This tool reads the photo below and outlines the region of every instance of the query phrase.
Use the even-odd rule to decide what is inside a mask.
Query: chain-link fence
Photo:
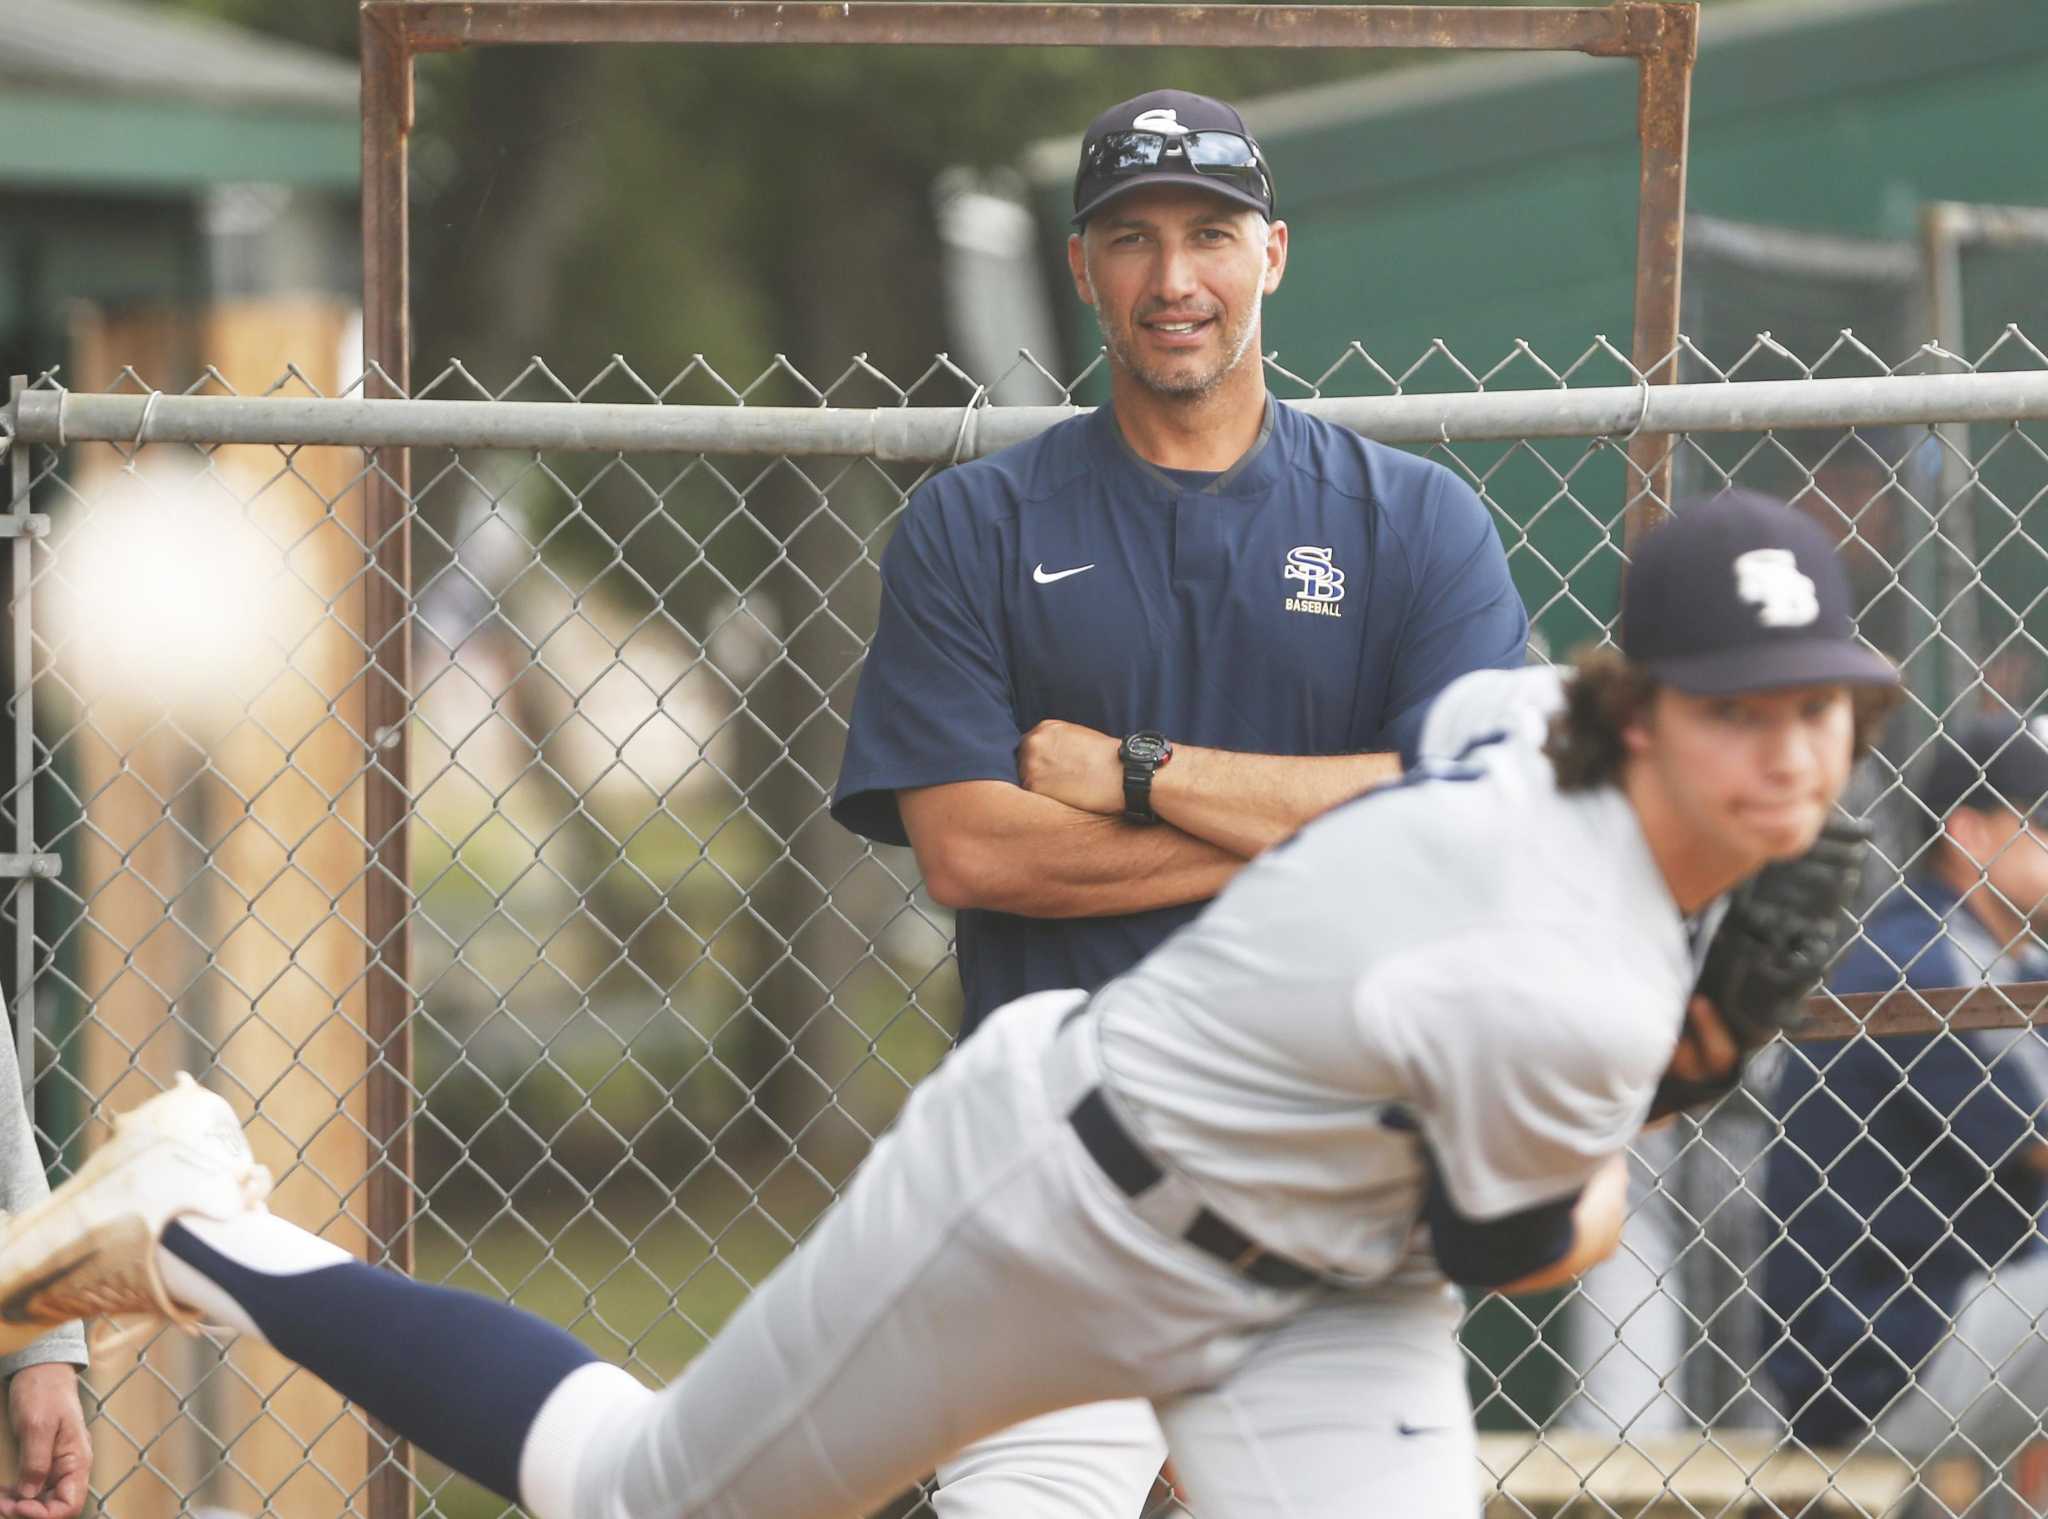
[[[238,1104],[286,1215],[373,1256],[368,1189],[409,1166],[417,1271],[535,1308],[648,1379],[670,1378],[830,1203],[906,1094],[947,1052],[958,1006],[948,914],[924,896],[909,852],[865,844],[826,814],[891,527],[923,477],[1063,416],[1077,388],[1025,355],[1010,375],[968,376],[944,360],[901,380],[859,362],[816,380],[779,363],[742,382],[702,363],[655,381],[623,362],[572,380],[538,362],[504,384],[450,366],[406,403],[322,398],[298,371],[244,405],[216,373],[174,396],[130,372],[106,394],[67,394],[46,375],[14,409],[11,632],[15,958],[8,975],[40,1136],[65,1170],[123,1109],[186,1067]],[[1644,437],[1667,436],[1687,507],[1731,486],[1791,496],[1841,538],[1868,637],[1905,671],[1909,710],[1859,783],[1853,806],[1878,820],[1891,894],[1929,836],[1911,778],[1968,714],[2042,710],[2048,563],[2028,515],[2048,484],[2048,360],[2008,328],[1968,359],[1932,346],[1886,359],[1846,332],[1811,354],[1759,337],[1742,353],[1684,353],[1701,384],[1648,388],[1604,341],[1575,356],[1455,356],[1469,393],[1418,396],[1364,348],[1311,379],[1268,365],[1275,392],[1443,460],[1492,508],[1543,659],[1603,636],[1612,621]],[[1768,1087],[1754,1084],[1714,1118],[1644,1145],[1638,1205],[1619,1271],[1551,1299],[1476,1302],[1465,1330],[1495,1512],[1888,1512],[1907,1476],[1882,1453],[1786,1442],[1787,1400],[1762,1367],[1792,1332],[1761,1295],[1757,1264],[1785,1223],[1764,1207],[1762,1175],[1786,1133]],[[362,1505],[371,1448],[354,1413],[266,1352],[164,1336],[96,1366],[99,1501],[121,1519],[208,1509],[324,1514]],[[364,821],[367,763],[390,738],[366,726],[366,606],[383,572],[361,505],[380,448],[410,444],[410,755],[405,902],[408,1071],[367,1017],[372,964],[394,958],[368,925],[382,842]],[[422,1462],[419,1506],[482,1515],[496,1504]],[[402,1146],[382,1144],[368,1113],[380,1081],[403,1097]],[[996,385],[1037,389],[1042,408],[976,406]],[[1998,611],[1961,636],[1950,619],[1966,598]],[[1490,391],[1507,370],[1545,389]],[[1849,354],[1869,379],[1826,379]]]

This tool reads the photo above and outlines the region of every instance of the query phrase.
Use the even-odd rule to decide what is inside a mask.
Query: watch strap
[[[1123,762],[1124,819],[1129,822],[1149,824],[1159,821],[1151,805],[1150,796],[1154,766],[1145,762],[1127,759]]]
[[[1172,755],[1171,745],[1162,734],[1152,730],[1140,730],[1124,738],[1119,747],[1119,760],[1123,771],[1124,819],[1132,823],[1151,824],[1160,821],[1150,801],[1154,774]]]

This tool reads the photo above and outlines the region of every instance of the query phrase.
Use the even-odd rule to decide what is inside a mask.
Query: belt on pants
[[[1068,1120],[1089,1155],[1113,1184],[1131,1199],[1137,1199],[1165,1179],[1165,1172],[1135,1141],[1111,1107],[1100,1084],[1087,1091],[1068,1113]],[[1285,1256],[1262,1248],[1221,1216],[1203,1205],[1181,1232],[1182,1239],[1256,1282],[1274,1288],[1295,1289],[1328,1284],[1328,1277]]]

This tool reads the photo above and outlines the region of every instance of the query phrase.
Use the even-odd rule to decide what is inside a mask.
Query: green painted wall
[[[1355,337],[1384,359],[1412,360],[1440,337],[1469,364],[1498,362],[1523,337],[1553,364],[1571,359],[1600,331],[1624,345],[1629,330],[1636,198],[1635,69],[1624,61],[1572,59],[1506,89],[1267,140],[1295,242],[1288,284],[1268,307],[1268,342],[1296,372],[1320,372]],[[1932,198],[2048,204],[2048,15],[2036,0],[1928,0],[1921,4],[1830,15],[1809,25],[1715,43],[1716,28],[1736,33],[1763,11],[1738,5],[1708,8],[1696,76],[1688,198],[1691,213],[1868,237],[1913,238],[1919,204]]]
[[[262,181],[343,192],[353,191],[360,171],[360,134],[355,115],[208,105],[191,101],[80,96],[68,93],[9,89],[0,92],[0,185],[89,190],[186,191],[221,182]]]

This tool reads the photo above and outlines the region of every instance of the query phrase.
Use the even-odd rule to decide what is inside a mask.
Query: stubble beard
[[[1224,332],[1224,354],[1214,367],[1205,371],[1167,371],[1140,361],[1135,343],[1127,333],[1115,331],[1105,322],[1099,305],[1095,309],[1099,329],[1113,365],[1158,396],[1179,401],[1199,401],[1214,393],[1244,362],[1258,331],[1262,297],[1256,294],[1238,322]],[[1135,317],[1130,331],[1135,332]]]

